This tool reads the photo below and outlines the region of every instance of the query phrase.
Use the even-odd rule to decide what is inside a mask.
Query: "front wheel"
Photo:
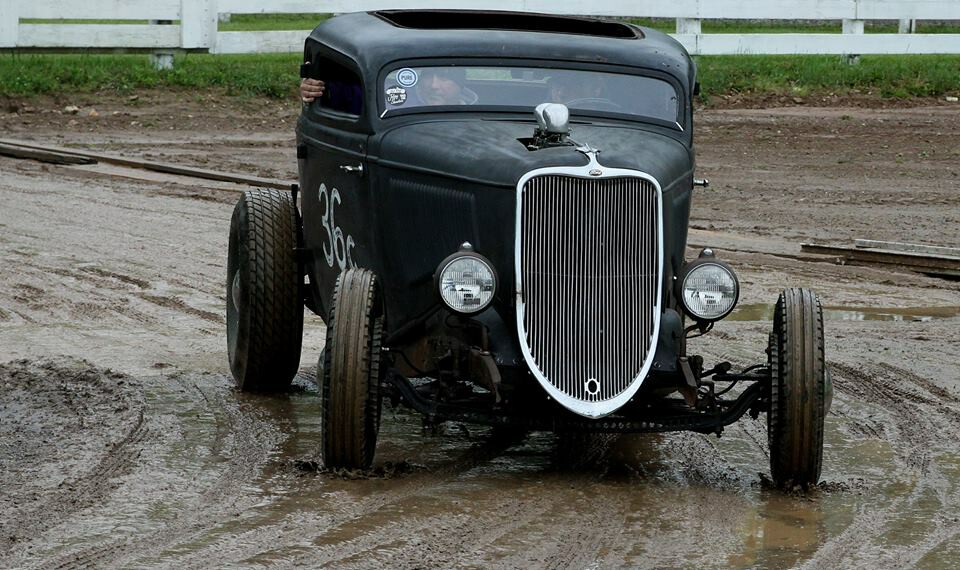
[[[824,337],[822,307],[814,292],[809,290],[793,288],[782,291],[776,305],[773,331],[770,336],[769,361],[771,372],[770,406],[768,412],[768,432],[771,472],[774,483],[780,488],[809,487],[817,484],[821,473],[824,435],[824,419],[829,406],[830,390],[824,351]]]
[[[383,376],[380,361],[384,318],[379,283],[371,270],[355,268],[343,271],[337,281],[327,324],[327,334],[322,363],[318,370],[322,399],[322,417],[323,461],[327,468],[364,469],[372,464],[378,433],[381,410],[381,395],[380,384]]]

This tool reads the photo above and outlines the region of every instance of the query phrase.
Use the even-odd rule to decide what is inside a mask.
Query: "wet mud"
[[[765,418],[744,419],[717,437],[691,434],[572,437],[545,433],[509,433],[452,422],[429,428],[406,409],[386,407],[374,469],[363,472],[328,471],[320,461],[319,400],[313,374],[325,333],[319,318],[307,317],[301,372],[288,393],[269,397],[238,394],[227,369],[222,314],[227,229],[236,189],[178,177],[144,179],[0,158],[0,306],[0,568],[204,568],[213,567],[478,568],[686,568],[957,567],[960,552],[960,284],[906,272],[838,265],[830,258],[800,254],[800,241],[868,238],[959,246],[957,183],[960,118],[937,109],[834,109],[714,111],[700,116],[698,161],[713,187],[696,195],[690,253],[708,244],[737,269],[744,289],[739,310],[690,346],[710,363],[725,359],[740,367],[763,361],[772,303],[784,285],[818,289],[826,310],[826,351],[836,391],[827,426],[822,484],[808,493],[785,493],[770,486]],[[39,122],[21,137],[191,163],[232,171],[242,155],[247,173],[294,178],[290,127],[233,125],[230,108],[218,108],[208,130],[168,131],[158,113],[154,135],[118,122],[65,132]],[[296,109],[270,111],[290,124]]]

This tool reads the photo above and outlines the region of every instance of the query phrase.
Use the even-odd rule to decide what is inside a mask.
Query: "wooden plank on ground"
[[[933,246],[922,244],[915,244],[896,242],[883,241],[860,239],[855,239],[855,246],[858,248],[880,249],[910,253],[921,253],[939,255],[955,256],[960,257],[960,248]]]
[[[91,159],[102,162],[198,178],[222,181],[253,186],[289,190],[292,183],[280,180],[253,176],[228,173],[186,166],[118,156],[66,148],[42,145],[14,140],[0,139],[0,144],[28,149],[53,152]]]
[[[914,253],[881,249],[866,249],[854,247],[824,245],[804,243],[801,246],[802,251],[827,255],[834,255],[842,258],[849,262],[895,265],[923,271],[931,269],[949,271],[960,271],[960,256],[952,256],[936,254]]]
[[[0,144],[0,155],[16,158],[37,160],[42,162],[63,165],[71,165],[94,164],[97,162],[95,159],[56,152],[48,150],[40,150],[5,144]]]

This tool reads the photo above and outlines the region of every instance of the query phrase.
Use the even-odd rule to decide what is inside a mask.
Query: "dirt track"
[[[320,320],[308,318],[301,373],[292,392],[278,397],[251,397],[235,393],[226,365],[223,314],[226,238],[236,188],[228,185],[107,167],[58,167],[0,158],[0,378],[0,568],[307,566],[421,568],[444,567],[957,567],[960,557],[960,283],[883,269],[835,265],[831,259],[800,254],[800,241],[896,240],[960,247],[960,108],[939,106],[908,109],[798,108],[701,112],[697,129],[699,173],[713,183],[696,197],[691,245],[711,245],[741,273],[743,311],[692,346],[708,358],[746,365],[761,360],[769,323],[761,320],[782,286],[817,288],[828,310],[827,351],[837,391],[828,421],[823,485],[807,497],[769,490],[765,419],[736,423],[720,439],[690,434],[603,438],[576,453],[588,458],[569,465],[560,460],[556,436],[539,433],[509,440],[484,430],[447,423],[438,433],[422,432],[418,416],[387,408],[374,473],[356,479],[317,473],[318,400],[312,375],[323,337]],[[274,103],[262,118],[254,105],[160,98],[98,102],[98,117],[66,117],[45,111],[0,114],[2,135],[289,179],[295,175],[291,129],[296,110]],[[186,130],[168,117],[199,116]]]

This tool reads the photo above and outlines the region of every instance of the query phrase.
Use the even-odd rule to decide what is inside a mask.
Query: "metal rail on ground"
[[[72,156],[90,160],[165,173],[211,180],[229,182],[252,186],[274,188],[288,191],[293,183],[276,179],[229,173],[180,165],[119,156],[74,149],[64,148],[14,140],[0,139],[0,145],[6,145],[10,150],[22,149],[20,158],[30,158],[42,160],[41,156]],[[76,162],[80,164],[90,164],[90,162]],[[33,156],[29,156],[29,151],[34,151]]]

